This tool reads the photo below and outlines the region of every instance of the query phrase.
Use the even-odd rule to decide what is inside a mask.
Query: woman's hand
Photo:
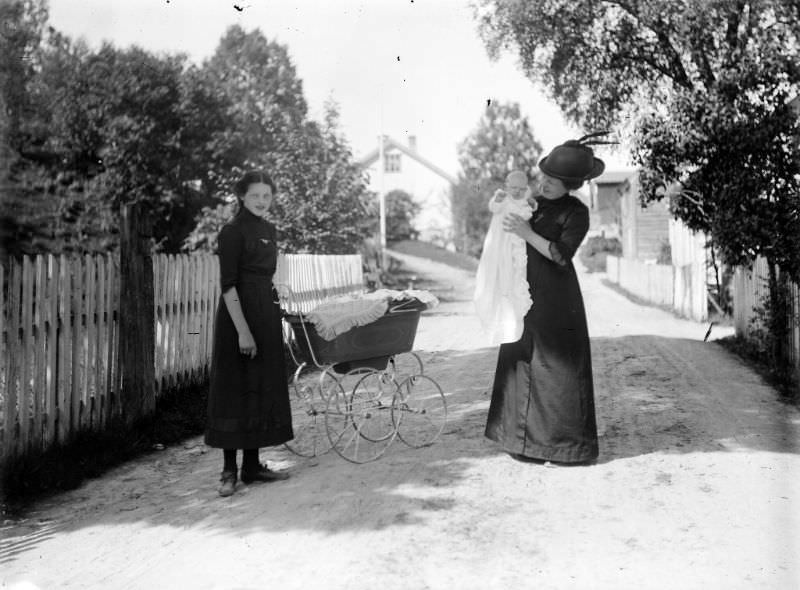
[[[534,213],[537,210],[539,205],[534,196],[530,186],[526,192],[526,200],[528,204],[531,208]]]
[[[520,237],[526,241],[530,241],[533,231],[528,221],[518,215],[513,213],[508,213],[503,220],[503,227],[505,231],[512,233]]]
[[[250,357],[251,359],[256,357],[257,351],[256,344],[252,334],[248,331],[239,334],[239,349],[240,353]]]

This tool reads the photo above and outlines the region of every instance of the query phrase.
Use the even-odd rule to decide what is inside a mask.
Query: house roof
[[[391,148],[395,148],[441,177],[445,179],[452,184],[457,184],[456,178],[446,172],[428,160],[421,156],[414,150],[411,149],[399,142],[387,136],[383,136],[383,149],[385,151]],[[375,148],[365,156],[358,161],[359,165],[363,168],[369,167],[379,159],[379,149]]]
[[[613,171],[607,171],[592,181],[597,184],[620,184],[635,174],[637,170],[631,169],[627,170]]]

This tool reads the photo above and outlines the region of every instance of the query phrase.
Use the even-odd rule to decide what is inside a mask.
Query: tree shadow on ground
[[[429,513],[452,509],[459,502],[454,492],[466,479],[480,477],[480,462],[502,452],[482,436],[496,351],[490,348],[476,351],[440,351],[424,354],[426,374],[436,379],[445,393],[448,405],[448,421],[438,440],[430,446],[415,450],[397,438],[384,455],[372,463],[352,464],[331,451],[313,459],[299,458],[282,447],[261,450],[261,458],[273,466],[291,471],[292,477],[287,481],[245,486],[240,482],[232,498],[220,498],[216,491],[221,465],[221,451],[204,447],[201,436],[157,454],[137,459],[75,489],[41,501],[22,518],[3,527],[4,540],[0,541],[0,563],[11,561],[55,535],[90,527],[111,527],[128,523],[156,526],[201,528],[211,534],[223,532],[272,531],[307,529],[332,534],[350,530],[380,530],[391,525],[407,525],[420,522]]]
[[[592,340],[594,377],[599,429],[601,433],[601,462],[659,452],[681,453],[750,450],[785,453],[800,453],[800,423],[797,412],[777,403],[777,392],[732,354],[715,342],[652,336],[627,336],[619,338],[598,338]]]
[[[350,531],[377,531],[390,527],[424,523],[436,512],[463,509],[459,492],[465,486],[485,485],[488,471],[511,482],[520,469],[540,469],[517,463],[483,436],[497,349],[452,350],[424,353],[426,373],[438,380],[448,399],[448,423],[437,443],[415,450],[396,440],[384,456],[372,463],[352,464],[331,452],[314,459],[297,458],[282,447],[262,451],[262,459],[293,474],[288,481],[239,487],[232,498],[221,499],[215,491],[221,465],[221,452],[203,447],[201,437],[125,465],[72,491],[42,502],[23,519],[4,527],[0,561],[11,562],[53,536],[90,527],[111,527],[128,524],[198,530],[209,535],[307,530],[330,535]],[[580,469],[601,469],[606,464],[653,453],[699,453],[749,450],[796,453],[800,424],[796,411],[776,402],[774,390],[718,344],[648,336],[593,339],[593,363],[601,450],[600,465]]]

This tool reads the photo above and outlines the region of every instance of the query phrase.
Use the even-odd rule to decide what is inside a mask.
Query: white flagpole
[[[378,185],[379,195],[379,225],[380,243],[381,261],[382,269],[385,273],[387,260],[386,251],[386,209],[384,185],[385,162],[384,145],[384,137],[382,133],[378,136],[378,144],[379,156],[378,161],[379,181]]]

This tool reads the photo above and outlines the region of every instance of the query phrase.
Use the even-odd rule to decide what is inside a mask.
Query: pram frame
[[[351,368],[342,374],[334,368],[343,362],[335,358],[322,359],[314,345],[316,330],[304,312],[282,310],[284,322],[284,341],[296,366],[291,382],[293,417],[296,438],[285,445],[289,450],[303,457],[316,457],[332,449],[343,458],[353,463],[366,463],[382,456],[397,436],[409,446],[417,448],[428,446],[437,440],[444,428],[447,417],[446,398],[439,384],[424,372],[424,364],[420,356],[412,350],[417,327],[415,320],[411,343],[407,350],[386,351],[379,358],[388,357],[382,368],[368,365],[377,358],[346,359]],[[415,313],[418,321],[420,309],[408,307],[414,300],[393,305],[383,317]],[[313,386],[303,379],[303,372],[316,369],[320,373]],[[283,285],[288,301],[293,300],[291,287]],[[412,430],[411,421],[423,423]],[[305,346],[297,341],[303,339]]]

